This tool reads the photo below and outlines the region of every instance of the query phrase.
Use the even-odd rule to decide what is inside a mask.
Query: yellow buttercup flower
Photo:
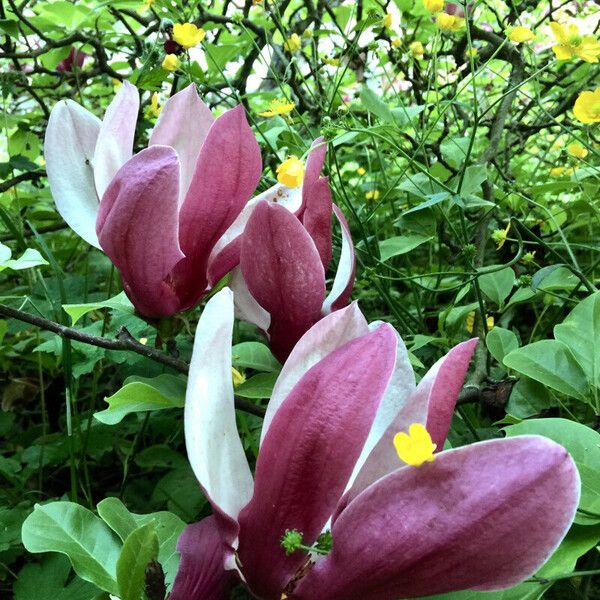
[[[378,190],[372,190],[365,193],[365,199],[368,200],[377,200],[380,196],[380,191]]]
[[[568,60],[577,57],[586,62],[591,63],[597,63],[600,55],[600,45],[594,36],[590,35],[582,36],[576,24],[571,23],[566,26],[556,22],[551,22],[550,25],[557,42],[552,48],[557,60]]]
[[[567,146],[567,153],[571,156],[580,159],[586,158],[589,153],[587,149],[581,145],[577,143],[572,143]]]
[[[157,117],[159,116],[161,112],[163,107],[159,105],[159,96],[157,92],[154,92],[151,99],[151,103],[149,108],[150,112],[153,116]]]
[[[473,57],[473,58],[477,56],[478,54],[478,49],[474,47],[470,48],[465,51],[465,55],[470,58]]]
[[[232,368],[232,379],[234,388],[236,388],[243,384],[246,380],[246,378],[244,374],[233,367]]]
[[[175,24],[173,27],[173,40],[186,49],[192,48],[202,42],[205,36],[205,32],[202,28],[198,28],[194,23],[186,23],[182,24]]]
[[[444,4],[444,0],[424,0],[424,6],[430,13],[434,14],[439,12],[443,10]]]
[[[459,17],[442,12],[437,15],[436,21],[439,28],[445,31],[456,32],[463,28],[465,23],[465,18]]]
[[[340,62],[338,58],[327,58],[323,59],[324,64],[326,64],[330,66],[335,66],[335,67],[339,66]]]
[[[291,156],[283,162],[276,170],[278,182],[291,188],[297,188],[301,186],[303,179],[305,166],[303,161],[294,156]]]
[[[522,26],[512,27],[507,33],[507,36],[509,40],[515,43],[520,43],[532,41],[535,37],[535,33],[530,29],[526,27]]]
[[[573,112],[576,119],[583,123],[596,123],[600,122],[600,86],[594,91],[585,91],[580,93],[573,108]]]
[[[572,167],[568,167],[560,166],[559,167],[555,167],[550,170],[550,174],[552,177],[571,176],[575,171],[576,170]]]
[[[414,41],[409,45],[409,49],[411,53],[414,57],[421,58],[424,54],[424,47],[421,41]]]
[[[283,43],[284,50],[290,53],[293,53],[297,51],[301,48],[301,38],[295,32]]]
[[[412,423],[409,428],[408,434],[404,432],[398,432],[393,439],[393,443],[399,458],[408,465],[418,467],[425,463],[434,461],[435,457],[434,453],[438,445],[433,443],[430,435],[426,428],[420,423]]]
[[[178,57],[174,54],[167,54],[163,60],[162,64],[162,68],[168,71],[175,71],[180,68],[181,63]]]
[[[269,110],[259,113],[259,116],[268,117],[278,116],[283,115],[289,114],[295,107],[295,103],[281,98],[277,98],[270,101],[268,109]]]
[[[391,39],[391,45],[396,48],[401,46],[402,42],[402,39],[399,37],[395,37]]]
[[[384,16],[383,21],[383,26],[388,29],[391,29],[393,25],[393,17],[392,13],[389,12]]]
[[[510,229],[510,221],[505,229],[498,229],[493,232],[491,236],[493,241],[497,244],[496,249],[499,250],[503,247],[506,242],[508,238],[508,234]]]
[[[357,169],[357,173],[360,177],[361,176],[365,175],[366,171],[367,170],[363,167],[358,167]]]
[[[466,328],[468,333],[472,334],[474,329],[475,319],[475,315],[476,315],[475,311],[471,311],[467,316],[466,321]],[[491,331],[494,327],[495,323],[494,317],[489,314],[486,318],[487,331]]]

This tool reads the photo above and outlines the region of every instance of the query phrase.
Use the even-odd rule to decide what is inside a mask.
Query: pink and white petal
[[[394,365],[396,340],[393,328],[383,324],[378,330],[351,341],[329,354],[302,377],[276,412],[263,443],[257,460],[254,496],[240,514],[240,542],[238,554],[248,586],[259,598],[278,599],[289,580],[306,561],[306,553],[298,551],[288,557],[279,542],[287,529],[295,529],[303,533],[305,543],[311,545],[317,538],[339,500],[366,438]]]
[[[268,332],[273,353],[281,360],[287,357],[298,340],[321,317],[321,309],[325,294],[325,282],[324,271],[317,249],[307,231],[293,214],[281,206],[263,201],[256,207],[247,223],[242,240],[241,257],[241,270],[248,289],[257,302],[271,315],[271,324]]]
[[[221,538],[215,517],[211,516],[197,523],[187,526],[179,538],[177,545],[177,549],[181,555],[179,568],[168,600],[229,600],[229,594],[237,579],[232,571],[226,571],[224,567],[224,558],[226,551],[226,547]]]
[[[170,283],[167,279],[175,266],[183,257],[178,241],[178,191],[179,165],[176,153],[171,147],[153,146],[137,154],[126,163],[112,180],[100,204],[96,226],[101,247],[121,272],[124,288],[138,311],[145,316],[152,317],[169,316],[180,310],[180,303]]]
[[[327,557],[317,563],[290,596],[296,600],[390,600],[418,597],[462,589],[496,590],[516,584],[534,573],[557,548],[573,521],[580,494],[579,476],[573,461],[562,446],[539,436],[524,436],[510,439],[487,441],[438,454],[434,462],[418,467],[400,468],[368,488],[349,505],[333,525],[333,550]]]
[[[163,108],[156,124],[150,136],[149,145],[164,145],[173,147],[177,152],[181,167],[180,192],[180,203],[184,199],[191,182],[201,148],[215,119],[210,110],[198,95],[195,84],[192,83],[168,99]]]
[[[292,212],[296,212],[300,208],[301,202],[301,192],[299,188],[289,188],[278,183],[250,200],[233,223],[214,246],[209,259],[208,274],[211,287],[240,263],[241,238],[248,220],[258,203],[262,200],[280,204]]]
[[[332,200],[331,191],[329,187],[329,181],[327,177],[323,177],[318,180],[308,187],[307,183],[303,185],[303,198],[305,198],[305,209],[302,215],[302,223],[311,236],[319,253],[324,268],[327,269],[332,257]]]
[[[323,137],[319,137],[313,141],[307,160],[305,170],[305,174],[303,182],[303,205],[305,205],[306,201],[304,197],[304,191],[309,192],[311,186],[319,180],[326,156],[327,152],[327,143]]]
[[[94,182],[93,157],[101,122],[97,117],[73,101],[65,100],[57,103],[51,112],[46,131],[44,145],[44,155],[49,185],[58,211],[70,228],[91,245],[100,248],[95,228],[99,202]]]
[[[139,96],[137,88],[125,80],[121,86],[106,111],[102,122],[95,149],[93,162],[95,183],[98,196],[102,198],[111,181],[118,171],[132,156],[135,131],[139,109]]]
[[[276,412],[293,388],[309,369],[335,350],[352,340],[368,333],[369,329],[367,323],[356,302],[346,308],[331,314],[320,320],[303,335],[295,346],[284,364],[273,390],[265,415],[261,436],[261,444]]]
[[[241,105],[219,116],[211,127],[200,151],[192,181],[180,211],[180,242],[187,259],[177,267],[174,277],[186,308],[193,306],[207,289],[207,269],[209,257],[216,243],[235,220],[254,191],[261,175],[262,163],[259,146],[247,122],[243,107]]]
[[[239,319],[244,320],[255,325],[264,332],[268,330],[270,323],[270,315],[256,301],[250,293],[243,278],[240,267],[238,266],[232,270],[229,282],[229,286],[234,294],[235,316]]]
[[[325,300],[322,310],[323,314],[327,314],[332,311],[338,310],[347,304],[354,286],[356,263],[354,247],[349,227],[344,215],[340,209],[334,203],[333,211],[341,227],[342,239],[342,246],[339,261],[332,288]]]
[[[454,347],[431,368],[419,383],[417,387],[403,405],[398,413],[368,457],[359,473],[347,499],[349,501],[375,481],[393,471],[398,466],[398,458],[392,441],[395,434],[400,431],[407,431],[411,423],[419,423],[427,427],[434,441],[438,446],[438,451],[442,450],[450,425],[455,405],[477,342],[476,338],[461,343]]]
[[[238,513],[251,499],[253,490],[253,479],[237,429],[234,401],[231,352],[234,317],[233,293],[228,288],[224,288],[208,301],[201,315],[196,332],[188,379],[184,415],[185,435],[188,458],[196,477],[215,510],[224,540],[232,547],[236,546]]]

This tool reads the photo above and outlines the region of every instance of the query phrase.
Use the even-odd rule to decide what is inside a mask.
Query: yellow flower
[[[600,122],[600,86],[594,91],[585,91],[580,93],[573,108],[574,115],[576,119],[583,123],[596,123]]]
[[[557,60],[568,60],[577,57],[586,62],[591,63],[597,63],[600,55],[600,44],[596,41],[595,37],[590,35],[582,36],[576,24],[571,23],[566,26],[556,22],[551,22],[550,26],[558,43],[551,47]]]
[[[411,53],[413,56],[418,58],[423,56],[424,54],[424,48],[422,42],[418,41],[414,41],[409,45],[409,49]]]
[[[424,5],[427,11],[433,14],[440,12],[444,6],[444,0],[424,0]]]
[[[478,54],[478,49],[474,47],[469,49],[468,48],[465,52],[465,55],[470,58],[472,57],[473,58],[477,56]]]
[[[560,166],[559,167],[555,167],[550,170],[550,176],[554,177],[558,177],[562,176],[565,172],[566,171],[566,167]]]
[[[154,92],[151,99],[150,109],[150,113],[154,116],[157,117],[159,116],[161,112],[163,107],[159,105],[159,96],[157,92]]]
[[[301,48],[301,38],[294,32],[285,42],[283,46],[285,51],[290,52],[288,53],[293,53],[297,51]]]
[[[232,368],[232,377],[234,389],[245,383],[246,379],[245,375],[244,374],[233,367]]]
[[[434,461],[435,457],[434,452],[438,446],[433,443],[430,435],[426,428],[420,423],[414,423],[410,425],[408,434],[404,432],[398,432],[393,439],[393,443],[399,458],[404,462],[411,466],[419,467],[425,463]]]
[[[468,333],[473,333],[475,320],[475,311],[471,311],[467,316],[466,321],[466,328]],[[486,320],[487,330],[490,331],[495,326],[495,321],[493,316],[487,315]]]
[[[362,167],[358,167],[357,172],[358,175],[361,176],[365,175],[366,171],[366,169],[365,168],[361,166]]]
[[[283,162],[276,170],[278,182],[291,188],[297,188],[301,186],[304,175],[304,162],[299,159],[295,156],[291,156]]]
[[[268,109],[269,110],[259,113],[259,116],[270,117],[289,114],[295,107],[295,103],[281,98],[277,98],[270,101]]]
[[[396,48],[402,45],[402,39],[399,37],[395,37],[391,39],[391,45]]]
[[[162,68],[168,71],[175,71],[180,68],[181,63],[178,57],[174,54],[167,54],[163,60],[162,64]]]
[[[376,200],[380,197],[380,193],[379,190],[373,190],[365,193],[365,199],[368,200]]]
[[[446,13],[442,12],[437,15],[436,21],[439,28],[445,31],[456,32],[463,28],[465,23],[465,19],[454,15],[450,15]]]
[[[326,64],[330,66],[335,66],[335,67],[339,66],[340,62],[339,59],[335,58],[326,58],[322,61]]]
[[[587,149],[581,145],[577,143],[572,143],[567,146],[567,153],[571,156],[579,159],[583,159],[587,157],[588,153],[589,153]]]
[[[392,13],[388,12],[387,12],[383,19],[383,26],[388,29],[391,29],[393,24],[393,17]]]
[[[205,32],[202,28],[198,28],[195,24],[189,23],[182,24],[175,24],[173,27],[173,40],[186,49],[192,48],[202,42],[205,36]]]
[[[508,233],[510,229],[510,221],[505,229],[498,229],[493,232],[491,236],[493,241],[497,244],[496,249],[499,250],[503,247],[506,242],[508,237]]]
[[[509,28],[507,36],[509,40],[515,43],[520,43],[532,41],[535,37],[534,32],[530,29],[526,27],[520,26]]]

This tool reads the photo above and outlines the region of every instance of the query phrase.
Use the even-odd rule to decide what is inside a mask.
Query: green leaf
[[[259,371],[268,372],[279,372],[282,366],[272,354],[268,347],[264,344],[259,342],[250,341],[240,343],[233,346],[232,350],[233,360],[232,358],[233,366],[243,368],[247,368]]]
[[[166,374],[162,374],[154,378],[132,377],[127,378],[123,387],[110,397],[104,399],[109,404],[109,408],[94,414],[95,418],[104,424],[111,425],[117,424],[127,415],[134,412],[145,412],[173,408],[180,408],[184,406],[185,398],[186,381],[180,377]]]
[[[478,281],[482,292],[492,301],[501,307],[513,288],[515,279],[514,271],[509,266],[492,272],[488,272],[479,276]],[[486,270],[491,268],[487,266]]]
[[[379,243],[381,259],[384,262],[393,257],[407,253],[424,243],[430,241],[433,237],[415,234],[415,235],[396,236],[385,240]]]
[[[520,346],[516,334],[512,331],[496,326],[490,331],[488,333],[485,339],[486,345],[491,355],[501,364],[506,355]]]
[[[537,414],[557,404],[544,385],[527,377],[521,377],[518,382],[514,385],[506,407],[506,412],[511,415],[520,419],[524,419]]]
[[[44,265],[48,265],[48,263],[37,250],[29,248],[25,250],[21,257],[17,259],[11,259],[11,250],[5,245],[0,242],[0,272],[6,269],[17,270],[22,270]]]
[[[559,341],[551,340],[542,340],[525,346],[511,352],[504,357],[503,364],[509,368],[541,383],[567,396],[584,400],[588,392],[585,374],[567,347]]]
[[[466,197],[471,194],[481,193],[481,185],[487,178],[487,171],[485,165],[473,165],[466,168],[460,191],[461,197]],[[458,184],[458,178],[455,183]],[[459,193],[458,188],[456,193]]]
[[[30,552],[58,552],[66,555],[79,577],[96,585],[101,589],[115,595],[119,593],[116,578],[116,565],[120,551],[120,546],[114,535],[102,520],[95,516],[92,512],[77,504],[69,502],[54,502],[46,505],[36,504],[33,511],[25,521],[22,528],[22,538],[25,548]]]
[[[150,562],[156,560],[159,547],[158,540],[153,521],[133,531],[126,539],[116,566],[117,578],[121,600],[141,600],[145,589],[145,572]]]
[[[14,20],[8,19],[0,19],[0,28],[3,32],[9,36],[17,39],[19,35],[18,22]]]
[[[360,91],[360,99],[367,111],[371,113],[383,121],[389,123],[394,123],[394,118],[392,112],[386,103],[382,101],[376,92],[364,85]]]
[[[585,372],[590,383],[600,389],[600,292],[596,292],[579,303],[571,312],[563,322],[554,327],[554,335],[556,339],[564,343],[571,351]]]
[[[259,373],[246,381],[242,384],[235,388],[235,395],[245,398],[256,399],[270,398],[274,386],[278,376],[278,373]]]
[[[111,308],[125,314],[133,314],[135,309],[124,292],[121,293],[105,301],[83,304],[66,304],[62,306],[71,319],[71,325],[75,325],[85,314],[103,308]]]

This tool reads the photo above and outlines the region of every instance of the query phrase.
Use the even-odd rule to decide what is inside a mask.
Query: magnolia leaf
[[[133,305],[127,297],[124,291],[105,301],[82,304],[66,304],[62,306],[65,311],[70,317],[72,325],[75,325],[79,319],[89,312],[103,308],[111,308],[122,313],[133,314],[135,309]]]

